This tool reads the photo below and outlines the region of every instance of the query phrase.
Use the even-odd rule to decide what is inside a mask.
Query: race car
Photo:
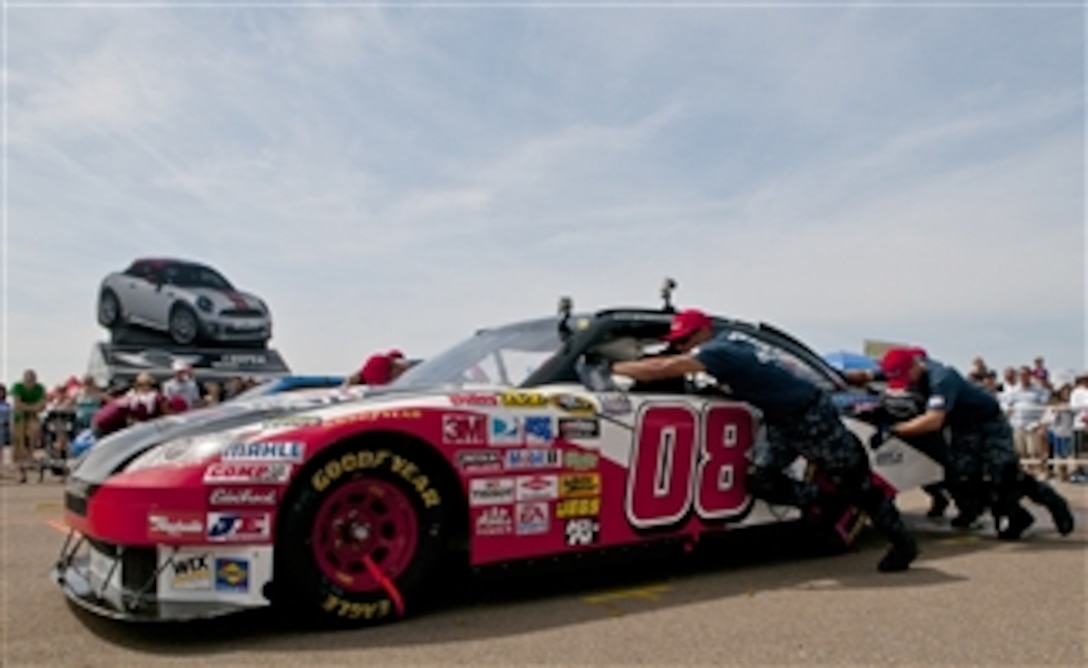
[[[407,372],[392,384],[331,405],[300,409],[272,420],[252,416],[227,424],[116,447],[103,442],[71,473],[65,493],[66,522],[72,529],[52,576],[71,600],[98,614],[124,620],[186,620],[273,605],[310,620],[361,626],[403,618],[425,603],[441,564],[456,556],[477,568],[583,555],[666,541],[694,541],[705,534],[807,519],[799,508],[773,506],[753,498],[746,487],[747,453],[762,431],[760,412],[723,394],[698,377],[674,388],[630,388],[607,372],[610,362],[657,353],[670,323],[670,309],[611,309],[575,316],[568,303],[556,316],[485,329]],[[843,377],[802,344],[773,327],[717,317],[716,329],[755,346],[760,352],[832,393],[849,393]],[[874,474],[891,494],[942,479],[940,461],[894,438],[872,454]],[[843,419],[866,445],[875,428],[845,414]],[[837,513],[830,516],[838,532],[852,534],[861,524],[844,525]],[[798,460],[793,475],[807,476],[813,468]]]
[[[221,273],[206,265],[181,259],[143,258],[134,261],[124,271],[111,273],[104,278],[100,286],[97,304],[98,323],[112,331],[127,325],[135,325],[166,334],[178,345],[189,346],[204,341],[219,343],[240,343],[263,348],[272,335],[271,313],[266,303],[254,294],[238,291]]]

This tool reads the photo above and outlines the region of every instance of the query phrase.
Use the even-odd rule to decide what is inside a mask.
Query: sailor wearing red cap
[[[819,466],[836,485],[835,494],[867,512],[874,525],[888,536],[892,546],[877,566],[881,572],[904,571],[917,556],[917,546],[891,499],[873,484],[868,456],[862,444],[846,428],[829,396],[814,384],[761,355],[752,344],[731,339],[725,334],[715,335],[713,319],[698,309],[688,309],[676,314],[664,339],[672,344],[681,354],[613,364],[612,373],[628,376],[639,382],[649,382],[696,373],[706,373],[728,387],[730,395],[737,400],[749,403],[762,411],[768,438],[756,444],[748,474],[748,489],[754,496],[776,502],[787,502],[803,507],[809,506],[816,500],[811,486],[797,484],[785,476],[784,471],[800,456]]]
[[[1067,502],[1050,486],[1024,473],[1014,448],[1011,427],[997,400],[987,391],[969,382],[956,370],[927,357],[921,348],[894,348],[887,351],[881,361],[881,372],[892,390],[914,389],[925,397],[925,411],[916,417],[891,425],[887,431],[892,435],[908,439],[950,428],[946,482],[953,491],[976,488],[993,498],[992,511],[997,520],[1007,519],[1005,526],[999,529],[999,538],[1017,540],[1034,521],[1032,515],[1018,503],[1022,495],[1048,508],[1059,531],[1064,536],[1073,531],[1074,521]]]
[[[371,386],[377,386],[386,385],[392,382],[411,366],[401,351],[397,349],[393,349],[387,352],[371,355],[357,372],[353,373],[344,381],[344,385],[350,385],[361,384]]]

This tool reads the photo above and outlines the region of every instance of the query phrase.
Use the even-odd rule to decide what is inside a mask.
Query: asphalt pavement
[[[701,545],[693,552],[635,559],[623,565],[587,565],[578,571],[491,572],[451,583],[438,606],[421,616],[376,628],[335,632],[299,630],[264,612],[185,625],[128,625],[97,619],[70,606],[46,575],[63,541],[60,481],[17,485],[10,479],[1,481],[0,556],[3,666],[152,666],[189,665],[290,667],[425,665],[890,665],[1087,666],[1086,549],[1088,542],[1088,486],[1057,485],[1075,507],[1079,527],[1071,536],[1059,537],[1044,509],[1034,508],[1038,521],[1021,543],[999,543],[989,531],[959,532],[924,518],[925,496],[913,492],[899,501],[920,538],[923,552],[913,571],[880,575],[874,568],[885,546],[876,536],[867,536],[854,552],[837,556],[801,555],[779,535],[731,538]]]

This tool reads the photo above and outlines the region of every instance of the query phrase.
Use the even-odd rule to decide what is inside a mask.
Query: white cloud
[[[373,348],[402,344],[414,354],[431,354],[480,325],[551,312],[559,295],[568,293],[583,307],[652,303],[665,273],[681,279],[679,299],[730,314],[782,323],[821,348],[855,346],[863,335],[911,336],[951,354],[990,344],[998,356],[1026,356],[1045,341],[1057,365],[1083,366],[1084,331],[1067,317],[1084,309],[1082,16],[1061,11],[633,9],[386,9],[152,10],[10,10],[10,369],[36,365],[48,379],[81,370],[96,331],[92,303],[99,278],[140,254],[171,254],[205,259],[270,301],[277,317],[275,344],[299,371],[344,371]]]

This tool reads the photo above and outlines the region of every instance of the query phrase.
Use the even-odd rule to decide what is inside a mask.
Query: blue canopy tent
[[[875,370],[879,369],[879,363],[875,360],[862,354],[844,350],[829,353],[824,355],[823,358],[828,364],[840,371],[855,370]]]

